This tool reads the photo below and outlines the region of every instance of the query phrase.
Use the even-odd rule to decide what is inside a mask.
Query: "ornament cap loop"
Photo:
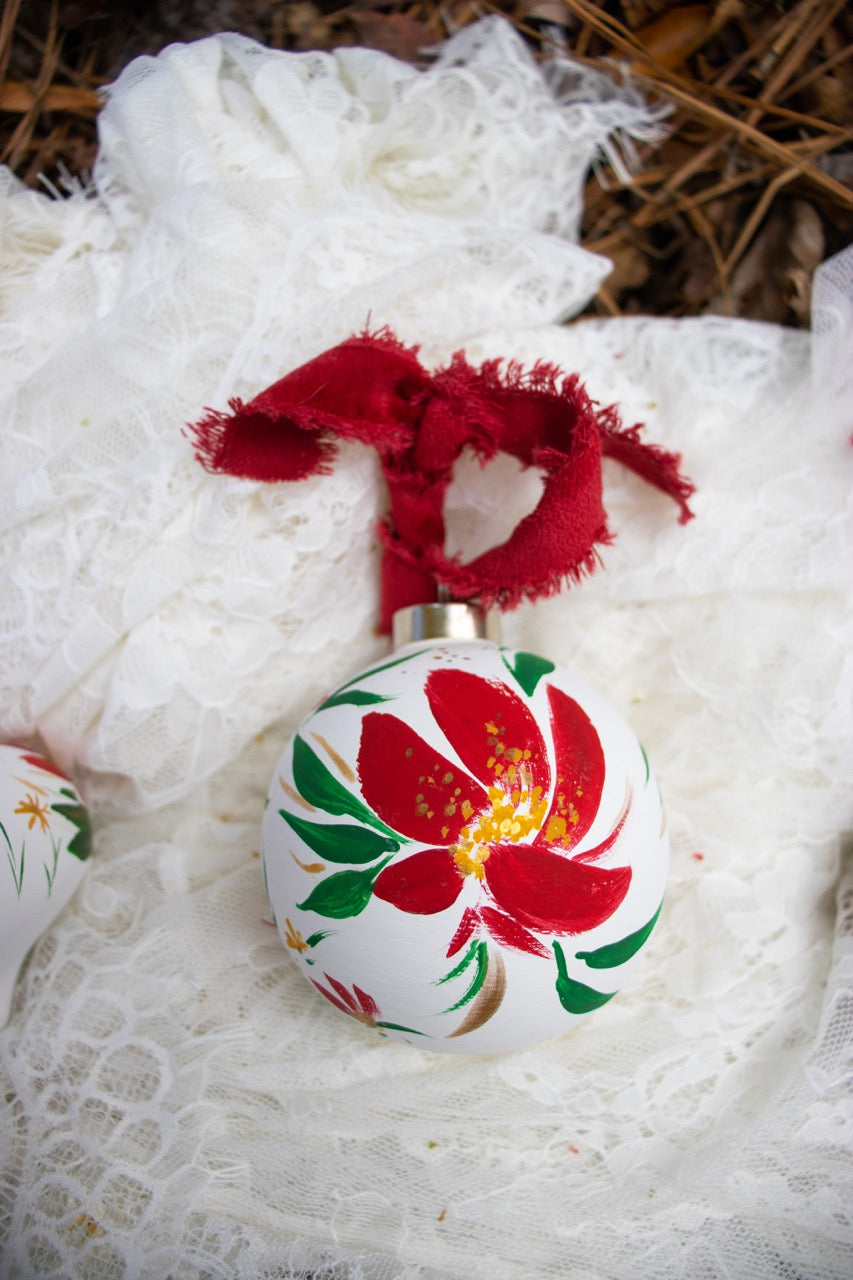
[[[397,610],[393,615],[392,626],[392,639],[395,648],[411,643],[447,639],[461,641],[482,639],[497,642],[501,639],[499,614],[494,610],[485,610],[478,604],[466,602],[438,602],[420,604]]]

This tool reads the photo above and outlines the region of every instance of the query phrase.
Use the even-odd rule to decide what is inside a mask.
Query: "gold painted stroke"
[[[453,1038],[472,1032],[486,1023],[497,1011],[503,999],[506,989],[506,972],[502,956],[499,951],[490,952],[488,971],[482,988],[475,999],[462,1023],[448,1038]]]

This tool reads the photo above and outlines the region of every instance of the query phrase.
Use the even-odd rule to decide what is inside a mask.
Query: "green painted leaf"
[[[50,837],[52,852],[52,863],[49,867],[47,863],[43,863],[47,882],[48,896],[50,897],[52,893],[52,887],[56,877],[61,841],[57,841],[51,831]]]
[[[298,736],[294,740],[292,762],[294,785],[301,796],[310,804],[319,809],[337,816],[350,816],[382,833],[404,843],[404,839],[383,823],[366,805],[335,777],[302,737]]]
[[[649,781],[651,771],[648,756],[641,742],[639,745],[643,758],[645,769],[645,780],[646,785]]]
[[[15,882],[18,898],[20,898],[25,862],[25,841],[22,845],[20,855],[19,864],[16,865],[14,850],[4,825],[0,821],[0,832],[5,840],[7,860]]]
[[[362,826],[354,826],[350,824],[319,824],[305,820],[280,808],[279,813],[298,836],[316,853],[326,861],[348,864],[362,864],[370,862],[385,853],[396,852],[401,848],[399,841],[379,834]]]
[[[457,1010],[465,1006],[475,997],[482,987],[486,977],[489,961],[487,944],[483,940],[474,944],[477,967],[473,981],[464,995],[444,1012],[449,1013]]]
[[[450,972],[436,981],[435,985],[442,985],[460,975],[469,965],[474,960],[479,944],[477,940],[475,939],[464,954],[462,958]]]
[[[53,803],[50,807],[52,811],[64,817],[76,827],[77,831],[67,845],[68,851],[80,860],[85,861],[91,854],[91,826],[87,811],[71,791],[63,788],[60,793],[69,798],[70,803],[65,804]]]
[[[616,993],[603,993],[571,978],[568,974],[564,953],[558,941],[553,941],[553,947],[557,963],[558,973],[556,984],[556,990],[561,1003],[567,1012],[580,1015],[590,1012],[608,1002]]]
[[[378,1021],[375,1025],[379,1028],[390,1030],[394,1030],[409,1034],[422,1036],[427,1034],[415,1029],[385,1021]]]
[[[317,711],[343,705],[367,706],[392,700],[391,696],[372,693],[362,690],[342,690],[333,694],[320,705]]]
[[[304,902],[297,904],[299,910],[311,910],[321,915],[337,919],[348,918],[359,914],[364,910],[371,898],[375,881],[382,869],[391,860],[390,856],[372,869],[361,871],[349,870],[332,874],[317,884]]]
[[[514,663],[510,663],[504,653],[503,657],[504,663],[527,695],[531,697],[539,681],[543,676],[555,670],[555,664],[549,660],[537,655],[522,651],[518,651],[515,655]]]
[[[322,930],[311,934],[305,941],[307,947],[312,948],[319,944],[319,943],[327,937],[332,935],[334,931],[326,930]]]
[[[620,940],[591,951],[576,952],[576,958],[583,960],[590,968],[603,969],[619,966],[632,958],[643,945],[651,933],[656,923],[663,905],[662,901],[652,918],[640,929]]]
[[[344,685],[340,687],[340,691],[350,688],[352,684],[370,678],[383,671],[387,670],[419,656],[428,650],[425,648],[412,653],[407,653],[399,657],[393,658],[374,667],[362,672]]]

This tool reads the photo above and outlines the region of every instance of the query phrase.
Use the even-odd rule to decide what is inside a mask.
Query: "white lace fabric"
[[[3,178],[0,301],[2,468],[0,475],[0,735],[46,748],[80,785],[95,820],[95,853],[80,893],[30,954],[0,1046],[0,1276],[9,1277],[399,1280],[674,1280],[682,1275],[845,1280],[853,1266],[850,1086],[853,1024],[852,875],[842,853],[853,823],[850,644],[852,251],[821,268],[812,335],[730,319],[557,322],[580,311],[608,269],[576,244],[584,174],[602,153],[631,160],[631,140],[660,128],[631,91],[564,62],[537,68],[508,24],[491,18],[458,34],[425,72],[363,49],[291,56],[227,34],[133,62],[108,93],[94,189],[56,202]],[[385,1042],[333,1012],[303,981],[269,923],[257,850],[266,784],[285,739],[321,695],[384,650],[374,633],[381,484],[371,451],[345,445],[331,475],[270,487],[203,473],[181,429],[207,406],[247,396],[364,325],[388,324],[436,363],[464,345],[469,358],[549,359],[581,374],[592,394],[678,452],[697,487],[694,522],[679,527],[672,503],[607,463],[604,496],[617,539],[594,578],[504,618],[505,638],[575,669],[606,692],[642,737],[665,793],[674,853],[667,903],[636,979],[579,1030],[517,1054],[453,1059]],[[535,500],[536,478],[498,461],[485,471],[462,464],[451,498],[451,547],[471,555]]]

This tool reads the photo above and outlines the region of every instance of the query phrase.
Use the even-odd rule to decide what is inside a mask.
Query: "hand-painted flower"
[[[433,670],[425,686],[433,718],[465,768],[442,756],[401,719],[386,712],[370,712],[363,720],[357,768],[364,798],[384,822],[404,836],[430,846],[384,868],[375,882],[374,895],[411,914],[435,914],[455,904],[469,876],[480,884],[479,905],[467,906],[446,954],[453,955],[481,927],[502,945],[536,955],[551,955],[533,932],[566,936],[588,931],[606,920],[623,901],[631,880],[631,867],[604,868],[591,865],[612,847],[624,824],[627,808],[608,837],[596,847],[573,853],[593,824],[601,800],[605,768],[603,749],[595,728],[579,704],[553,684],[547,690],[556,771],[554,779],[540,727],[525,702],[505,684],[452,668]]]
[[[376,1027],[378,1019],[382,1016],[374,999],[355,985],[351,994],[345,986],[327,973],[323,975],[333,990],[326,989],[319,981],[311,979],[314,986],[331,1003],[342,1012],[370,1027]]]
[[[27,793],[14,810],[14,813],[28,817],[28,830],[32,830],[37,820],[42,832],[47,832],[49,828],[49,813],[46,800],[41,798],[34,791]],[[43,798],[47,794],[37,788]]]
[[[323,996],[340,1011],[366,1026],[378,1030],[383,1036],[387,1030],[401,1031],[413,1035],[423,1035],[415,1029],[382,1020],[381,1012],[374,998],[353,983],[351,994],[344,985],[328,973],[323,974],[331,990],[312,978],[312,983]]]

